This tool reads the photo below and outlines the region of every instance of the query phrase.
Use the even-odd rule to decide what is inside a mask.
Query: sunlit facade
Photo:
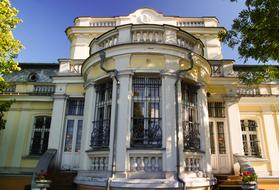
[[[74,24],[66,29],[66,34],[70,42],[70,56],[66,59],[59,59],[59,64],[21,64],[23,69],[20,73],[9,75],[7,79],[11,85],[4,94],[0,96],[0,102],[13,98],[17,99],[5,117],[7,121],[5,130],[0,131],[0,172],[5,173],[11,169],[19,173],[23,171],[31,172],[41,155],[49,148],[58,150],[53,161],[55,169],[77,173],[74,181],[78,189],[161,189],[183,189],[207,189],[216,184],[215,175],[234,175],[238,170],[234,158],[235,154],[245,155],[253,165],[258,175],[266,179],[279,177],[279,99],[279,87],[277,82],[248,87],[239,83],[236,72],[241,66],[233,68],[234,60],[223,59],[218,33],[225,30],[215,17],[180,17],[166,16],[152,9],[139,9],[127,16],[107,17],[76,17]]]

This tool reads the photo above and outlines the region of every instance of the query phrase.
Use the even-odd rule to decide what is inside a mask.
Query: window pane
[[[74,125],[74,120],[68,120],[67,122],[66,135],[65,140],[65,144],[64,151],[67,152],[71,152],[72,148],[73,133]]]
[[[148,117],[151,118],[159,118],[159,103],[149,103],[148,110]]]
[[[135,145],[140,145],[144,144],[144,118],[133,118],[133,122],[132,135],[132,144]]]
[[[215,154],[215,146],[214,133],[213,122],[209,122],[210,136],[210,140],[211,150],[211,154]]]
[[[48,147],[49,133],[48,131],[44,133],[43,141],[41,153],[44,153],[47,149]]]
[[[75,115],[76,113],[77,105],[77,101],[75,100],[69,100],[68,105],[68,110],[67,114],[70,115]]]
[[[82,120],[78,120],[77,132],[76,137],[76,141],[75,152],[80,152],[81,142],[82,128],[83,121]]]
[[[133,93],[135,97],[145,97],[145,93],[144,95],[145,91],[144,92],[145,89],[143,85],[135,85],[133,89],[135,91]]]
[[[46,129],[50,129],[51,121],[51,117],[45,117],[45,127]]]
[[[30,155],[40,155],[44,153],[47,149],[48,145],[49,131],[51,119],[51,117],[47,116],[36,116],[34,122],[34,127],[32,133],[32,138],[30,148]]]
[[[84,107],[84,100],[82,99],[69,99],[67,105],[67,115],[83,115]]]
[[[225,107],[224,102],[208,102],[208,111],[209,117],[216,117],[221,118],[225,117]]]
[[[221,154],[225,154],[226,152],[225,140],[224,129],[224,123],[222,122],[217,122],[218,139],[219,153]]]
[[[42,132],[40,131],[35,131],[33,135],[32,143],[31,148],[30,154],[33,155],[40,155],[41,153],[41,138]]]
[[[257,125],[256,121],[252,120],[241,120],[242,135],[244,151],[245,155],[249,156],[260,157],[261,157],[261,153],[257,136]]]
[[[43,128],[44,122],[44,117],[39,116],[35,118],[35,127],[36,129]]]
[[[85,101],[81,100],[79,102],[77,113],[77,115],[83,115],[84,109],[84,102]]]

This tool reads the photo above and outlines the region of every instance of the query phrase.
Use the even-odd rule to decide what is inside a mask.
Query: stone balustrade
[[[95,171],[107,171],[108,169],[109,156],[108,152],[92,152],[88,153],[88,155],[91,161],[90,170]]]
[[[180,27],[197,27],[204,26],[204,22],[202,21],[179,21],[178,23],[177,21],[177,26]]]
[[[163,31],[149,30],[136,30],[132,31],[132,42],[136,43],[139,42],[147,42],[162,43],[163,41],[163,37],[164,33]]]
[[[129,159],[130,157],[130,171],[133,172],[138,172],[142,171],[147,172],[158,172],[162,171],[162,155],[160,154],[130,154]]]
[[[189,152],[185,153],[185,155],[184,164],[185,172],[197,172],[202,170],[202,164],[201,166],[202,158],[202,154],[195,152]]]
[[[14,93],[16,90],[16,85],[10,85],[5,89],[4,93]]]
[[[237,94],[243,96],[256,96],[260,95],[260,91],[258,87],[242,87],[237,89]]]
[[[99,43],[98,45],[103,48],[107,48],[112,46],[117,45],[118,37],[118,35],[117,34],[113,34],[99,42]]]
[[[114,21],[93,21],[95,22],[90,22],[90,26],[97,27],[112,27],[116,26],[116,22]]]
[[[53,94],[55,91],[55,85],[34,85],[33,92],[37,94]]]
[[[142,43],[166,44],[170,44],[175,45],[182,48],[186,48],[198,54],[203,55],[203,46],[202,42],[198,40],[189,34],[176,28],[176,27],[164,25],[163,26],[157,25],[151,25],[151,24],[147,26],[145,25],[127,25],[115,28],[115,29],[108,32],[93,40],[90,44],[90,50],[91,54],[93,54],[105,48],[106,48],[121,44]]]
[[[81,73],[81,69],[83,60],[79,60],[63,59],[59,59],[59,74],[68,74],[66,75],[72,74],[77,75],[75,74],[79,74]]]

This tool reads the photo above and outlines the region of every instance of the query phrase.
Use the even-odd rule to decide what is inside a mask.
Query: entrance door
[[[81,141],[82,125],[83,121],[84,120],[73,117],[75,116],[71,117],[68,116],[66,122],[64,142],[64,145],[62,159],[61,169],[66,170],[72,170],[77,169],[79,168],[79,164],[80,150]]]
[[[210,121],[209,124],[210,137],[211,151],[211,162],[213,173],[230,173],[231,171],[231,167],[229,154],[228,137],[227,130],[225,124],[225,122],[221,120],[217,120],[213,121]]]

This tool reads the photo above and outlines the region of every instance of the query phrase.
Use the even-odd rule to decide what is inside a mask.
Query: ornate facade
[[[12,85],[0,98],[2,102],[14,97],[16,101],[6,115],[7,121],[7,128],[0,132],[0,166],[3,173],[9,168],[20,171],[26,170],[35,166],[38,159],[46,149],[56,149],[55,166],[61,170],[78,171],[74,181],[80,189],[87,188],[91,189],[98,188],[127,189],[192,188],[206,189],[216,183],[215,174],[233,174],[236,169],[233,154],[241,154],[247,156],[261,178],[279,177],[279,139],[278,135],[279,125],[278,102],[279,88],[277,82],[248,87],[240,84],[237,78],[237,69],[244,66],[237,66],[233,69],[233,60],[223,59],[218,33],[225,30],[215,17],[181,17],[165,16],[152,9],[142,8],[126,16],[97,18],[93,17],[79,17],[75,19],[74,25],[66,29],[66,34],[70,41],[70,57],[66,59],[59,59],[59,64],[34,65],[22,64],[23,69],[21,73],[7,76]]]

